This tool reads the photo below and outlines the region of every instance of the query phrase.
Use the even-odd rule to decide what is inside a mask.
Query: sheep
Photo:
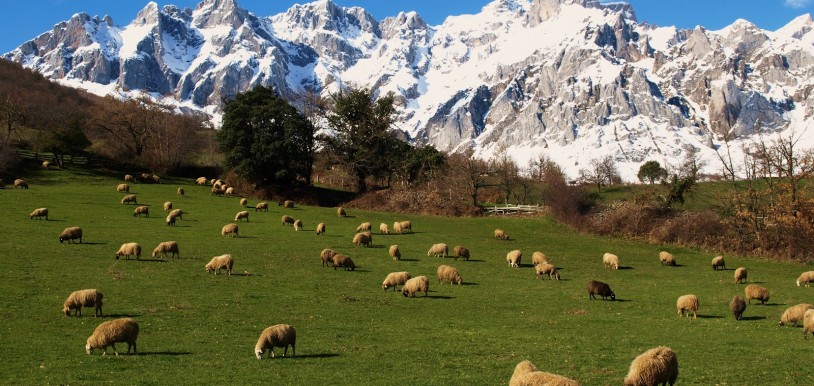
[[[65,228],[59,236],[60,244],[64,241],[69,241],[73,243],[73,240],[79,239],[79,243],[82,243],[83,232],[81,228],[77,226]]]
[[[398,285],[404,285],[411,277],[411,273],[404,271],[402,272],[392,272],[387,275],[382,284],[382,288],[386,291],[388,288],[392,287],[395,292]]]
[[[299,231],[303,229],[303,224],[302,220],[296,219],[293,225],[295,231]]]
[[[224,194],[226,196],[233,196],[235,192],[233,187],[229,187],[225,189]]]
[[[395,222],[393,227],[394,231],[400,233],[398,234],[402,234],[407,231],[413,232],[412,231],[412,225],[411,221],[397,221],[399,222]]]
[[[615,293],[611,289],[607,283],[591,280],[588,284],[589,299],[597,300],[596,299],[595,295],[601,295],[604,301],[608,297],[613,301],[615,301]]]
[[[163,204],[163,211],[166,212],[171,211],[173,208],[173,203],[169,201],[168,201]]]
[[[379,229],[381,234],[389,234],[389,230],[388,225],[384,223],[380,223],[380,225]]]
[[[536,274],[538,279],[541,279],[543,275],[548,275],[549,281],[553,278],[560,281],[560,276],[555,266],[551,264],[547,263],[543,263],[536,266],[535,267]]]
[[[231,235],[231,237],[239,237],[239,234],[238,225],[233,223],[231,223],[223,226],[221,231],[221,235],[224,236]]]
[[[296,338],[296,330],[291,325],[285,324],[276,324],[278,325],[270,326],[263,330],[255,346],[255,354],[258,360],[261,360],[265,351],[268,350],[271,358],[275,357],[273,350],[276,347],[280,347],[284,348],[284,352],[283,356],[287,356],[287,351],[289,344],[292,348],[292,356],[295,356]]]
[[[30,213],[29,217],[30,219],[34,219],[35,217],[39,219],[43,217],[44,217],[47,222],[48,218],[48,209],[46,208],[37,208]]]
[[[736,319],[741,321],[742,315],[746,308],[746,303],[742,297],[738,296],[734,296],[730,303],[730,309]]]
[[[804,315],[803,330],[803,335],[806,340],[809,332],[813,332],[811,333],[814,334],[814,310],[807,310]]]
[[[169,215],[166,217],[165,222],[168,226],[174,226],[176,222],[176,217],[171,215]]]
[[[169,216],[171,216],[175,218],[183,219],[183,213],[182,209],[172,209],[174,210],[170,211]]]
[[[183,187],[179,187],[177,190],[177,195],[183,197],[185,195],[185,191]]]
[[[372,243],[372,236],[371,234],[366,232],[367,233],[357,233],[354,237],[352,241],[357,247],[362,246],[368,247],[373,244]]]
[[[26,181],[22,179],[15,179],[13,186],[16,188],[29,189],[29,185],[28,185],[27,181]]]
[[[161,177],[157,175],[154,174],[150,176],[150,177],[153,183],[157,184],[161,184]]]
[[[247,221],[248,223],[249,221],[249,212],[247,211],[239,211],[241,212],[237,212],[236,217],[235,215],[234,221],[239,221],[245,218]]]
[[[356,232],[370,232],[372,227],[372,224],[369,222],[363,222],[365,223],[361,223],[356,229]]]
[[[289,224],[293,226],[294,222],[294,219],[291,217],[287,215],[283,215],[281,218],[281,224],[284,225],[289,225]]]
[[[439,243],[432,245],[427,252],[427,256],[443,257],[447,257],[448,255],[448,248],[447,244],[443,243]]]
[[[645,352],[636,357],[631,364],[630,370],[624,380],[624,386],[646,386],[662,384],[674,385],[678,376],[678,363],[676,355],[672,349],[668,347],[656,347]]]
[[[697,313],[699,304],[697,296],[691,294],[680,296],[677,300],[676,305],[679,317],[683,317],[686,311],[686,316],[689,317],[689,312],[692,311],[693,313],[693,319],[697,319]]]
[[[446,265],[440,265],[437,270],[437,275],[439,283],[448,282],[451,284],[455,283],[459,285],[462,284],[462,278],[458,270],[452,266]]]
[[[103,302],[103,294],[99,291],[95,289],[87,289],[81,290],[73,291],[65,301],[64,303],[63,310],[66,316],[70,316],[73,309],[74,311],[74,316],[81,316],[82,307],[94,307],[95,311],[95,316],[103,316],[102,310]]]
[[[393,258],[393,260],[400,260],[401,256],[400,250],[397,244],[396,244],[389,246],[389,250],[388,252],[389,256]]]
[[[522,256],[522,252],[519,250],[514,250],[507,253],[506,257],[506,261],[508,262],[510,267],[520,268],[519,267]]]
[[[119,193],[129,193],[130,187],[128,184],[124,183],[117,185],[116,190]]]
[[[797,326],[799,322],[803,321],[804,316],[807,310],[814,308],[811,304],[803,303],[787,308],[782,315],[779,324],[780,326],[784,326],[786,324],[793,324]]]
[[[744,267],[740,267],[735,270],[734,277],[735,283],[744,283],[746,280],[748,275],[747,274],[747,269]]]
[[[411,278],[405,282],[403,286],[401,291],[404,297],[415,297],[415,292],[423,292],[426,298],[429,288],[429,281],[426,276],[419,276],[417,277]]]
[[[401,234],[403,233],[403,231],[399,222],[394,222],[393,227],[394,232]]]
[[[139,243],[131,242],[129,243],[124,243],[119,249],[116,253],[115,258],[117,261],[122,255],[128,260],[130,255],[136,256],[136,260],[140,259],[142,249]]]
[[[41,165],[43,169],[49,169],[50,165],[50,161],[46,160],[44,160]]]
[[[497,239],[505,240],[509,240],[510,238],[509,236],[504,230],[500,229],[495,229],[494,232],[494,237]]]
[[[247,207],[248,205],[248,199],[246,198],[241,198],[239,202],[239,206],[243,207]]]
[[[345,209],[342,207],[338,207],[337,209],[337,213],[338,217],[346,217],[347,215]]]
[[[509,386],[579,386],[580,384],[575,380],[551,373],[540,371],[529,360],[524,360],[517,365],[509,382]]]
[[[131,318],[120,318],[101,323],[94,331],[92,335],[87,339],[85,347],[86,353],[89,355],[93,353],[94,349],[99,348],[103,349],[103,355],[106,355],[107,346],[111,346],[116,356],[120,355],[115,348],[115,343],[120,343],[125,342],[129,345],[126,353],[129,353],[132,347],[133,354],[137,354],[137,346],[136,342],[139,334],[139,326],[138,322]]]
[[[541,264],[547,263],[547,256],[541,252],[537,251],[535,251],[532,256],[532,263],[535,267]]]
[[[326,228],[325,223],[319,223],[316,228],[316,233],[317,235],[321,235],[325,233]]]
[[[338,267],[344,267],[346,271],[349,270],[353,271],[356,267],[355,263],[353,262],[351,258],[345,255],[338,253],[332,256],[332,265],[335,271]]]
[[[291,209],[289,208],[294,208],[294,202],[290,200],[286,200],[285,202],[284,200],[284,208]]]
[[[196,185],[203,186],[207,185],[208,179],[207,181],[206,177],[200,177],[195,180]]]
[[[145,217],[149,217],[149,207],[145,206],[139,206],[134,209],[133,217],[137,217],[141,215],[144,215]]]
[[[798,277],[798,278],[796,282],[797,286],[801,286],[801,284],[805,284],[805,287],[809,287],[809,283],[814,281],[814,271],[808,271],[803,273]],[[47,216],[46,219],[47,221]]]
[[[217,186],[213,186],[211,189],[211,195],[219,196],[223,196],[225,194],[224,190]]]
[[[674,256],[670,253],[665,251],[661,251],[659,254],[659,258],[661,263],[661,265],[676,266],[676,261]]]
[[[136,182],[135,177],[133,175],[127,174],[124,177],[124,181],[127,182]]]
[[[766,288],[753,284],[751,284],[745,287],[745,296],[748,304],[751,304],[751,299],[756,299],[761,301],[761,304],[765,304],[769,299],[769,292]]]
[[[156,258],[159,253],[164,257],[166,257],[166,253],[171,253],[171,257],[180,257],[178,243],[174,241],[166,241],[158,244],[152,252],[152,256]]]
[[[723,256],[717,256],[712,259],[711,265],[713,270],[723,269],[724,271],[726,268],[725,262]]]
[[[333,265],[333,256],[339,253],[331,249],[327,249],[323,249],[320,255],[322,261],[322,265],[323,267]]]
[[[603,257],[603,261],[605,268],[612,268],[616,270],[620,269],[619,268],[619,259],[617,255],[609,253],[604,253]]]
[[[268,212],[268,203],[266,202],[259,202],[255,207],[255,212],[260,211]]]
[[[207,273],[215,271],[215,276],[219,274],[221,269],[225,269],[227,274],[227,275],[231,275],[233,267],[233,257],[229,254],[223,254],[225,255],[216,256],[211,259],[210,262],[205,265],[205,270]]]
[[[456,262],[458,258],[462,258],[468,261],[470,257],[470,251],[466,247],[459,245],[458,245],[453,248],[453,256]]]
[[[120,204],[128,204],[130,203],[137,204],[137,199],[136,195],[132,194],[128,194],[123,197],[120,202],[122,203]]]

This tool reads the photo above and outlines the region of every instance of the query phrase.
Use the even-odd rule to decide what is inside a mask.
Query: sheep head
[[[262,360],[263,350],[259,349],[255,349],[255,354],[258,360]]]
[[[68,306],[64,306],[63,311],[64,312],[66,316],[70,316],[71,311],[69,307]]]
[[[611,291],[609,297],[610,295],[611,300],[614,301],[615,301],[616,297],[615,298],[615,293]]]
[[[93,352],[94,348],[92,347],[90,343],[86,343],[85,350],[88,355],[91,355]]]

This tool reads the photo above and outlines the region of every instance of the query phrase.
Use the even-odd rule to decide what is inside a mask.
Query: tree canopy
[[[661,167],[658,161],[650,160],[641,165],[637,175],[640,181],[648,180],[651,185],[655,183],[656,180],[662,180],[667,178],[668,174],[667,170]]]

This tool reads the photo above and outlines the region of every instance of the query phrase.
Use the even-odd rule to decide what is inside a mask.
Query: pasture
[[[716,253],[576,234],[547,218],[457,218],[425,217],[348,209],[348,218],[338,218],[335,208],[297,207],[288,210],[271,203],[268,213],[250,211],[249,222],[239,222],[239,238],[223,238],[219,232],[240,210],[237,197],[215,197],[191,180],[166,179],[161,185],[130,184],[139,204],[150,206],[150,218],[132,217],[134,205],[122,205],[116,189],[121,177],[82,171],[45,171],[27,177],[31,189],[0,189],[0,294],[0,357],[5,359],[0,384],[199,384],[506,385],[517,363],[528,358],[540,369],[576,379],[584,385],[620,385],[634,356],[660,344],[674,348],[680,365],[678,384],[721,385],[812,384],[810,360],[814,354],[814,339],[803,340],[801,327],[777,326],[784,308],[803,302],[814,303],[814,288],[796,287],[795,280],[808,266],[727,255],[725,271],[712,271],[710,261]],[[100,322],[127,315],[139,321],[138,355],[85,355],[84,342]],[[296,356],[267,359],[258,362],[252,350],[262,329],[278,323],[292,324],[297,330]],[[739,322],[732,317],[727,306],[734,295],[743,295],[745,284],[734,284],[733,273],[739,265],[749,268],[748,282],[767,287],[772,293],[768,305],[750,304]],[[105,294],[104,318],[94,318],[92,309],[84,309],[82,318],[62,315],[62,304],[71,291],[95,287]],[[381,281],[391,271],[405,271],[430,278],[430,296],[411,298],[381,288]],[[359,268],[349,272],[320,267],[319,252],[328,247],[352,257]],[[438,242],[469,247],[473,257],[468,261],[427,257],[427,248]],[[530,257],[538,249],[560,270],[562,281],[537,280]],[[236,261],[232,276],[207,274],[203,267],[213,256],[230,253]],[[698,320],[677,317],[675,299],[690,292],[701,300]],[[609,283],[618,301],[589,300],[585,285],[592,279]],[[442,263],[458,267],[464,285],[438,285],[435,269]],[[359,248],[350,243],[358,224],[368,221],[373,224],[373,248]],[[411,219],[414,234],[379,235],[378,224]],[[124,242],[139,242],[144,250],[140,260],[114,260],[114,254]],[[149,254],[160,241],[177,240],[181,258],[154,258]],[[83,244],[58,243],[58,234],[68,226],[83,227]],[[162,205],[167,200],[185,212],[175,227],[165,226]],[[603,268],[602,253],[617,253],[622,267],[618,271]],[[305,230],[297,232],[279,222],[283,213],[303,221]],[[662,249],[675,254],[678,267],[661,267],[657,256]],[[523,252],[521,268],[509,268],[505,255],[516,248]],[[27,215],[37,207],[49,207],[49,220],[30,220]],[[386,253],[390,244],[399,244],[403,260],[394,262]],[[504,228],[512,238],[507,241],[493,239],[493,229]],[[318,236],[314,231],[318,222],[326,222],[327,234]],[[186,190],[185,198],[175,195],[179,185]],[[127,344],[116,345],[123,354]]]

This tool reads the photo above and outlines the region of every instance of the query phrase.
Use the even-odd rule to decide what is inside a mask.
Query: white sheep
[[[356,228],[356,232],[367,232],[371,231],[372,225],[370,222],[366,222],[362,223]]]
[[[40,218],[44,217],[47,222],[48,218],[48,209],[46,208],[37,208],[30,213],[29,218],[32,219],[36,218],[40,219]]]
[[[779,325],[782,326],[786,324],[794,324],[796,327],[800,321],[804,321],[804,316],[807,310],[814,308],[811,304],[803,303],[787,308],[782,315],[780,320]]]
[[[741,283],[745,282],[748,276],[748,273],[746,268],[744,267],[740,267],[735,270],[734,277],[735,283]]]
[[[239,204],[241,207],[245,207],[248,206],[248,199],[246,198],[241,198],[239,202]]]
[[[13,186],[16,188],[29,189],[29,185],[28,185],[27,181],[26,181],[22,179],[15,179]]]
[[[805,287],[809,287],[809,283],[814,282],[814,271],[808,271],[801,274],[796,281],[796,285],[799,287],[802,283],[803,285],[804,283]],[[47,216],[46,219],[47,221]]]
[[[316,233],[317,235],[321,235],[325,233],[326,228],[325,223],[319,223],[316,228]]]
[[[168,201],[163,204],[163,211],[166,212],[173,210],[173,203],[169,201]]]
[[[69,241],[73,243],[73,240],[78,239],[81,244],[82,242],[83,232],[81,228],[77,226],[69,227],[64,229],[59,237],[60,244],[64,241]]]
[[[164,257],[166,257],[166,253],[171,253],[171,257],[180,257],[178,243],[174,241],[166,241],[158,244],[152,252],[152,256],[156,258],[159,253]]]
[[[535,251],[532,256],[532,263],[535,267],[541,264],[548,263],[547,256],[541,252],[537,251]]]
[[[216,256],[211,259],[210,262],[205,265],[205,271],[208,273],[214,271],[216,276],[219,273],[221,269],[225,269],[227,274],[227,275],[231,275],[233,267],[233,257],[229,254],[223,254],[225,255]]]
[[[234,221],[239,221],[243,219],[246,219],[248,223],[249,221],[249,212],[247,211],[241,211],[237,213],[234,219]]]
[[[169,212],[169,215],[175,218],[182,219],[183,219],[183,213],[184,213],[182,209],[174,209]]]
[[[380,227],[379,227],[381,235],[382,234],[389,234],[389,230],[388,225],[384,223],[380,223]]]
[[[504,230],[500,229],[495,229],[494,232],[494,237],[497,239],[505,240],[509,240],[510,238],[509,236]]]
[[[292,227],[294,223],[294,219],[291,217],[287,215],[283,215],[281,218],[281,221],[282,225],[292,225]]]
[[[285,200],[283,203],[283,207],[289,209],[294,208],[294,202],[290,200]]]
[[[206,177],[200,177],[195,180],[196,185],[203,186],[207,185],[208,179],[207,181]]]
[[[120,318],[101,323],[94,331],[92,335],[86,340],[85,350],[88,355],[92,354],[94,349],[99,348],[103,349],[103,355],[106,355],[107,346],[111,346],[116,356],[120,355],[115,348],[115,343],[127,342],[128,346],[127,353],[132,349],[134,354],[138,352],[136,342],[139,332],[139,327],[138,322],[131,318]]]
[[[402,294],[406,297],[415,297],[415,292],[423,292],[426,298],[429,288],[429,281],[426,276],[419,276],[407,280],[402,288]]]
[[[95,289],[87,289],[81,290],[73,291],[65,301],[64,303],[63,310],[66,316],[70,316],[72,310],[74,310],[74,316],[81,316],[81,311],[82,307],[94,307],[95,311],[95,316],[103,316],[102,312],[103,300],[103,294],[99,291]]]
[[[355,234],[355,235],[352,242],[358,247],[359,246],[363,246],[368,247],[373,244],[372,243],[372,236],[370,233],[364,232],[366,233],[359,233]]]
[[[578,382],[572,379],[555,374],[541,371],[536,368],[530,361],[524,360],[517,365],[509,382],[509,386],[581,386]]]
[[[427,252],[427,256],[443,257],[447,257],[448,255],[448,248],[447,244],[443,243],[436,243],[429,248]]]
[[[692,294],[680,296],[677,300],[676,305],[679,317],[683,317],[685,313],[688,318],[691,311],[693,314],[693,319],[697,319],[697,315],[699,304],[697,296]]]
[[[185,191],[183,187],[179,187],[177,190],[177,195],[183,197],[185,195]]]
[[[130,186],[128,184],[124,183],[117,185],[116,191],[120,193],[129,193]]]
[[[338,252],[334,250],[325,248],[327,249],[323,249],[320,255],[322,261],[322,265],[323,267],[327,266],[331,266],[333,263],[333,256],[337,254]]]
[[[636,357],[631,364],[630,370],[624,380],[624,386],[646,386],[664,384],[674,385],[678,376],[678,363],[676,355],[672,349],[667,347],[659,347],[648,350]]]
[[[303,228],[303,224],[302,220],[296,219],[293,225],[295,231],[301,231]]]
[[[256,213],[258,211],[263,211],[268,212],[268,203],[266,202],[261,202],[257,204],[256,203],[255,209]]]
[[[506,261],[507,261],[510,267],[520,268],[519,267],[522,256],[522,252],[519,250],[514,250],[507,253],[506,257]]]
[[[550,281],[553,277],[553,279],[560,280],[560,276],[555,266],[551,264],[547,263],[543,263],[536,266],[535,267],[536,274],[538,279],[541,279],[543,275],[547,275]]]
[[[803,335],[806,340],[809,332],[814,333],[814,309],[810,310],[807,310],[804,315],[803,331]]]
[[[458,245],[453,248],[453,256],[456,262],[458,258],[462,258],[468,261],[470,257],[470,251],[466,247],[459,245]]]
[[[462,278],[458,270],[454,267],[447,265],[440,265],[437,270],[437,276],[439,283],[448,282],[451,284],[455,283],[459,285],[462,284]]]
[[[175,217],[170,214],[166,217],[165,221],[168,226],[174,226],[176,222],[176,217]]]
[[[129,256],[136,256],[137,259],[140,259],[142,249],[139,243],[131,242],[122,244],[118,251],[116,253],[115,257],[117,260],[122,256],[129,260]]]
[[[332,256],[332,265],[335,270],[342,267],[346,270],[354,271],[356,267],[355,263],[353,262],[351,258],[345,255],[338,253]]]
[[[233,223],[229,223],[231,224],[227,224],[222,227],[221,235],[224,236],[231,235],[231,237],[239,237],[239,232],[238,225]]]
[[[44,160],[41,165],[43,169],[49,169],[50,165],[50,161],[46,160]]]
[[[604,253],[603,258],[603,263],[606,269],[607,268],[612,268],[618,271],[619,267],[619,259],[617,255],[609,253]]]
[[[347,215],[345,209],[342,207],[338,207],[337,210],[337,215],[340,217],[346,217]]]
[[[713,270],[723,269],[725,270],[726,268],[725,261],[723,256],[717,256],[712,259],[711,264]]]
[[[411,221],[396,221],[398,222],[394,222],[393,228],[395,233],[396,232],[402,234],[407,231],[413,232],[412,231],[412,226]]]
[[[225,189],[224,195],[229,196],[233,196],[235,192],[233,187],[229,187]]]
[[[393,260],[400,260],[401,256],[400,250],[398,246],[399,245],[393,244],[395,245],[391,245],[388,252],[389,256],[393,258]]]
[[[411,277],[411,273],[404,271],[400,272],[392,272],[387,275],[382,284],[383,291],[391,287],[393,288],[393,291],[396,291],[396,287],[399,285],[404,285]]]
[[[765,288],[754,284],[749,284],[745,289],[745,297],[749,305],[752,299],[756,299],[761,301],[761,304],[765,304],[769,299],[770,295],[769,290]]]
[[[284,348],[284,352],[283,356],[287,356],[287,351],[289,344],[292,348],[292,356],[295,356],[296,338],[296,330],[291,325],[285,324],[276,324],[278,325],[270,326],[263,330],[256,344],[254,352],[258,360],[261,360],[265,351],[268,350],[271,358],[275,357],[273,350],[276,347],[280,347]]]
[[[134,176],[129,174],[126,174],[124,177],[124,181],[127,182],[134,182],[136,181]]]
[[[122,203],[120,204],[130,203],[137,204],[137,199],[136,195],[132,194],[128,194],[123,197],[120,202]]]
[[[661,265],[676,266],[676,260],[674,256],[670,253],[665,251],[661,251],[659,254],[659,257]]]
[[[139,206],[134,209],[133,217],[137,217],[141,215],[144,215],[145,217],[149,217],[149,207],[145,206]]]

